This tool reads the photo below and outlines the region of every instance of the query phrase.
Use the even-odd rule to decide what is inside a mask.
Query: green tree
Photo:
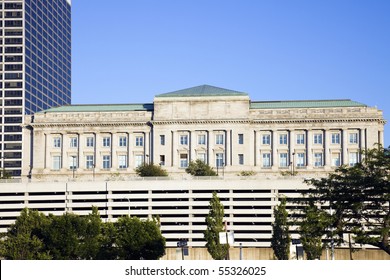
[[[209,213],[206,217],[206,223],[207,227],[204,233],[204,235],[206,242],[206,246],[208,251],[214,260],[221,260],[226,258],[228,253],[229,248],[229,244],[220,244],[219,233],[224,231],[224,207],[219,198],[216,192],[214,192],[209,204]]]
[[[151,163],[149,164],[143,164],[136,168],[135,171],[140,177],[153,177],[168,176],[168,175],[167,171],[162,168],[161,166],[152,164]]]
[[[361,162],[351,167],[342,166],[329,175],[325,178],[307,180],[306,182],[315,187],[305,192],[305,195],[313,198],[316,202],[331,206],[334,212],[332,219],[333,223],[332,226],[339,237],[337,241],[341,242],[343,233],[353,232],[356,236],[355,240],[359,243],[369,244],[379,248],[390,254],[389,236],[390,226],[390,148],[384,148],[379,145],[376,148],[362,152],[364,157]]]
[[[103,237],[102,236],[103,232],[102,227],[103,227],[103,223],[100,217],[97,207],[93,206],[92,209],[92,213],[87,216],[79,217],[83,220],[82,223],[85,224],[84,232],[80,232],[81,237],[80,241],[79,255],[81,259],[85,259],[89,260],[96,259],[100,250]]]
[[[190,174],[194,176],[217,176],[217,174],[213,169],[212,167],[211,167],[203,161],[199,159],[195,160],[197,161],[191,161],[185,171]]]
[[[119,255],[118,248],[116,245],[117,231],[117,229],[114,223],[110,222],[106,222],[102,224],[101,231],[101,235],[99,251],[97,254],[96,259],[101,260],[115,260],[119,258],[118,253]]]
[[[289,231],[288,213],[286,209],[286,199],[287,198],[283,197],[279,205],[275,207],[273,212],[274,214],[274,221],[272,224],[272,233],[273,231],[271,242],[271,246],[277,259],[280,260],[288,260],[289,258],[290,247],[291,239]]]

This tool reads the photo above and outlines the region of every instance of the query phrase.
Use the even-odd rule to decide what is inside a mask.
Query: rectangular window
[[[222,167],[224,164],[224,154],[222,153],[217,153],[216,156],[216,166],[218,167]]]
[[[122,147],[127,147],[127,137],[125,136],[120,136],[119,139],[119,146]]]
[[[92,137],[87,137],[86,140],[86,146],[89,147],[94,147],[94,138]]]
[[[282,145],[287,145],[288,143],[288,139],[287,134],[281,134],[279,137],[279,141],[280,139],[279,144]]]
[[[296,137],[296,144],[305,144],[305,135],[303,134],[297,134]]]
[[[61,146],[61,137],[54,137],[53,140],[53,146],[56,148],[60,148]]]
[[[357,144],[358,142],[358,134],[356,133],[350,133],[349,136],[349,143],[352,144]]]
[[[358,162],[358,153],[356,152],[353,152],[349,153],[349,166],[353,166],[357,164]]]
[[[265,135],[263,135],[262,138],[262,144],[265,145],[270,145],[271,143],[271,135],[267,134]]]
[[[127,155],[119,155],[118,158],[118,167],[122,169],[128,168],[127,167]]]
[[[55,170],[60,170],[61,168],[61,156],[53,156],[53,162],[52,169]]]
[[[280,153],[279,156],[279,166],[282,167],[288,167],[288,154],[286,153]]]
[[[188,167],[188,154],[180,154],[180,166],[181,168],[185,168]]]
[[[139,167],[139,166],[143,165],[144,161],[144,156],[142,155],[136,155],[135,158],[135,167]]]
[[[165,166],[165,155],[160,155],[160,160],[159,165],[161,166]]]
[[[143,136],[136,136],[136,146],[138,147],[142,147],[144,144],[144,140]]]
[[[87,169],[91,169],[94,168],[94,156],[92,155],[87,155],[86,158],[86,167]]]
[[[222,134],[217,134],[216,137],[216,144],[219,145],[223,145],[224,143],[224,135]]]
[[[161,145],[165,145],[165,135],[160,135],[160,143]]]
[[[198,135],[198,144],[201,145],[205,145],[206,143],[206,135]]]
[[[341,157],[340,153],[332,153],[331,158],[332,156],[332,166],[337,167],[341,165]]]
[[[269,153],[264,153],[262,156],[263,163],[263,167],[267,168],[270,167],[271,167],[271,154]]]
[[[305,153],[297,153],[297,161],[296,166],[299,167],[304,167],[305,165]]]
[[[111,137],[103,137],[103,147],[110,147],[111,139]]]
[[[322,167],[323,165],[323,153],[315,153],[314,156],[314,166],[317,167]]]
[[[69,169],[77,169],[78,165],[78,164],[77,160],[78,162],[77,156],[70,156],[69,159]]]
[[[238,144],[244,144],[244,135],[242,134],[238,134]]]
[[[206,153],[198,153],[197,155],[197,159],[201,160],[202,162],[206,162]]]
[[[70,147],[75,148],[77,148],[78,144],[78,140],[77,137],[71,137],[70,140]]]
[[[239,165],[244,165],[244,155],[242,154],[238,154],[238,159]]]
[[[340,133],[332,133],[331,137],[332,137],[331,143],[334,144],[340,144]]]
[[[180,145],[188,145],[188,135],[180,135]]]
[[[103,169],[107,169],[111,168],[111,159],[110,155],[103,155],[103,163],[102,167]]]
[[[316,133],[318,134],[314,134],[313,139],[314,144],[323,144],[323,134],[321,133]]]

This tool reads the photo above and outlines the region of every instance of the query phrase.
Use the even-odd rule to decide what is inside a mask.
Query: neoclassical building
[[[168,93],[156,95],[153,103],[141,104],[67,105],[42,111],[27,119],[24,126],[24,150],[30,151],[23,159],[23,176],[30,176],[34,179],[45,180],[79,178],[91,179],[96,177],[101,179],[113,176],[135,176],[135,168],[144,162],[149,163],[160,164],[173,176],[182,176],[190,161],[200,159],[206,162],[221,174],[226,175],[238,174],[242,171],[253,171],[258,174],[277,175],[284,171],[296,172],[304,174],[315,174],[327,172],[342,164],[353,165],[361,159],[360,151],[372,147],[377,143],[383,143],[383,131],[385,122],[381,110],[350,100],[259,101],[251,101],[248,94],[241,92],[205,85]]]

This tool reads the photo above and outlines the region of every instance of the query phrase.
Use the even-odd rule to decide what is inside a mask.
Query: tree
[[[314,187],[305,192],[306,195],[312,198],[317,202],[322,204],[329,205],[334,211],[332,227],[335,229],[335,233],[339,236],[338,241],[342,243],[342,234],[352,232],[356,235],[355,242],[373,245],[381,249],[390,254],[389,236],[390,226],[390,147],[386,149],[379,145],[378,147],[363,152],[363,158],[361,162],[351,167],[343,166],[338,168],[326,178],[305,180],[306,182]]]
[[[97,258],[99,252],[102,245],[102,239],[103,229],[102,231],[103,224],[97,207],[93,206],[92,209],[92,213],[87,216],[80,217],[85,223],[85,230],[82,235],[82,239],[80,241],[80,255],[79,253],[81,259],[92,260]]]
[[[209,213],[206,217],[206,223],[207,227],[204,233],[204,235],[206,242],[206,247],[213,259],[217,260],[221,260],[226,258],[229,248],[229,244],[220,244],[219,233],[224,231],[224,207],[219,198],[216,192],[214,192],[209,204]]]
[[[162,168],[161,166],[152,164],[151,163],[149,164],[143,164],[139,166],[135,169],[136,173],[141,177],[153,177],[168,176],[168,175],[167,171]]]
[[[280,205],[274,208],[274,221],[272,224],[272,228],[273,232],[271,242],[271,246],[277,259],[280,260],[289,260],[289,255],[291,239],[289,232],[288,215],[286,208],[286,199],[284,196],[281,200]]]
[[[191,161],[185,171],[190,174],[194,176],[217,176],[217,174],[213,169],[212,167],[211,167],[203,161],[199,159],[195,160],[197,161]]]

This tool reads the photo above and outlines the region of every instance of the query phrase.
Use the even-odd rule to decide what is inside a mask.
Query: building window
[[[314,134],[314,139],[313,137],[314,141],[313,140],[314,144],[323,144],[323,137],[322,133],[317,133],[319,134]]]
[[[70,147],[73,148],[77,148],[78,146],[78,141],[77,137],[71,137],[70,140]]]
[[[111,138],[109,137],[103,137],[103,147],[110,147]]]
[[[238,144],[244,144],[244,135],[242,134],[238,134]]]
[[[279,156],[279,166],[282,167],[288,167],[288,154],[286,153],[280,153]]]
[[[161,166],[165,166],[165,155],[160,155],[160,160],[159,165]]]
[[[165,145],[165,135],[160,135],[160,143],[161,145]]]
[[[109,155],[103,155],[103,169],[110,169],[111,167],[111,156]]]
[[[188,145],[188,135],[180,135],[180,145]]]
[[[61,146],[61,138],[59,137],[54,137],[53,140],[53,146],[56,148],[60,148]]]
[[[357,164],[358,162],[358,153],[356,152],[353,152],[349,153],[349,166],[353,166]]]
[[[332,166],[337,167],[341,165],[341,157],[340,153],[332,153],[331,158],[332,156]]]
[[[127,137],[125,136],[120,136],[119,139],[119,146],[122,147],[127,147]]]
[[[60,170],[61,168],[61,156],[53,156],[53,162],[52,169],[55,170]]]
[[[350,133],[349,136],[349,143],[352,144],[357,144],[358,142],[358,134],[356,133]]]
[[[144,145],[144,137],[142,136],[136,136],[136,146],[140,147]]]
[[[218,167],[222,167],[224,164],[224,154],[222,153],[217,153],[216,156],[216,166]]]
[[[299,167],[304,167],[305,165],[305,153],[297,153],[297,161],[296,166]]]
[[[262,144],[265,145],[270,145],[271,143],[271,135],[267,134],[265,135],[263,135],[262,138]]]
[[[86,146],[89,147],[94,147],[94,138],[92,137],[87,137],[86,140]]]
[[[188,167],[188,154],[180,154],[180,166],[181,168],[185,168]]]
[[[118,167],[122,169],[124,169],[128,167],[127,164],[127,155],[119,155],[118,158]]]
[[[305,144],[305,135],[303,134],[297,134],[296,137],[296,144]]]
[[[87,169],[91,169],[94,168],[94,156],[92,155],[87,155],[86,158],[86,167]]]
[[[323,153],[315,153],[314,156],[314,166],[317,167],[322,167],[323,165]]]
[[[266,168],[271,167],[271,154],[269,153],[265,153],[262,155],[263,167],[265,167]]]
[[[206,143],[206,135],[198,135],[198,144],[201,145],[205,145]]]
[[[223,145],[224,143],[224,135],[222,134],[217,134],[216,137],[216,144],[219,145]]]
[[[70,156],[69,159],[69,169],[77,169],[78,165],[78,161],[77,163],[78,159],[77,156]]]
[[[201,160],[202,162],[206,162],[206,153],[198,153],[197,155],[197,159]]]
[[[281,134],[279,137],[279,144],[282,145],[286,145],[288,144],[288,140],[286,139],[288,139],[287,134]]]
[[[144,161],[144,156],[142,155],[135,155],[135,167],[139,167],[139,166],[143,165]]]
[[[332,133],[331,138],[332,136],[331,143],[334,144],[340,144],[340,133]]]
[[[242,154],[238,154],[238,159],[239,165],[244,165],[244,155]]]

